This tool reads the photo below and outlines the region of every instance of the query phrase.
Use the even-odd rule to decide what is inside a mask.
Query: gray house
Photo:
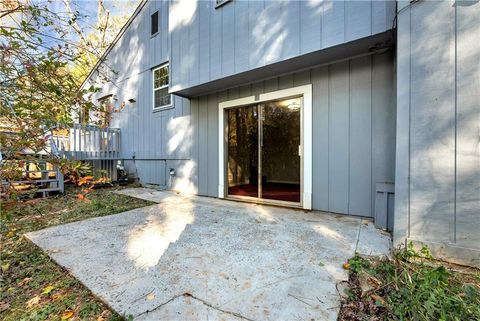
[[[480,1],[273,1],[219,0],[183,1],[143,1],[83,85],[97,84],[103,88],[94,98],[95,103],[112,105],[115,110],[109,125],[121,133],[118,153],[127,170],[144,185],[221,198],[279,205],[373,218],[379,226],[393,231],[395,245],[404,244],[406,240],[429,245],[435,254],[456,262],[480,266]],[[99,73],[111,72],[111,82],[103,83]]]

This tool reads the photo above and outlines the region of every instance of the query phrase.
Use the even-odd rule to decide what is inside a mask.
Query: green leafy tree
[[[52,128],[63,128],[71,126],[80,110],[95,111],[97,107],[91,102],[91,96],[99,89],[92,86],[80,87],[88,72],[97,62],[102,53],[108,46],[126,18],[111,19],[108,11],[103,6],[103,2],[99,0],[99,12],[96,23],[85,32],[80,26],[89,24],[87,17],[72,9],[68,1],[63,2],[66,10],[55,10],[51,1],[1,0],[0,5],[0,148],[3,160],[24,159],[43,153],[47,159],[55,160],[56,156],[48,146],[48,141],[45,137]],[[16,176],[19,172],[7,167],[7,161],[2,163],[2,177],[7,180],[10,175]],[[108,76],[112,71],[108,66],[108,62],[104,61],[100,72],[104,71],[103,81],[109,81]]]

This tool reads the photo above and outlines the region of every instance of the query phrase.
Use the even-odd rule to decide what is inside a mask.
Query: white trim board
[[[225,198],[225,188],[224,184],[225,180],[225,145],[226,129],[224,125],[225,119],[224,109],[239,106],[252,104],[295,96],[303,96],[301,120],[302,136],[302,191],[302,207],[305,209],[311,209],[312,205],[312,177],[313,173],[312,162],[313,149],[312,142],[313,138],[312,129],[312,84],[290,88],[261,94],[258,97],[252,96],[231,100],[219,103],[219,125],[219,165],[218,198]]]

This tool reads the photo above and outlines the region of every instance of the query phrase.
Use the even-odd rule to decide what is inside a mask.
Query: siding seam
[[[298,51],[296,54],[296,55],[300,55],[303,53],[302,48],[302,33],[301,16],[302,8],[300,0],[298,3],[298,27],[299,33],[298,40],[299,44],[298,47]]]
[[[370,215],[375,218],[375,209],[376,203],[375,205],[376,190],[375,183],[376,185],[375,164],[375,156],[376,146],[374,143],[375,121],[374,114],[374,88],[375,84],[374,79],[375,56],[370,56],[370,117],[371,121],[370,136],[370,141],[371,145],[370,150],[370,165],[371,169],[370,182],[371,189],[370,206],[370,211],[371,211]]]
[[[370,30],[369,35],[372,35],[373,33],[373,20],[374,22],[373,13],[373,5],[371,0],[369,4],[370,6]]]
[[[454,200],[453,235],[453,242],[456,243],[457,241],[457,137],[458,133],[457,122],[458,110],[457,81],[457,27],[457,5],[455,2],[453,6],[454,8],[454,81],[455,85],[454,94],[455,99],[454,108],[454,162]]]
[[[197,22],[198,26],[197,30],[198,30],[197,38],[196,42],[198,43],[198,53],[197,58],[198,56],[197,69],[197,82],[200,83],[201,81],[200,77],[201,79],[200,57],[201,47],[200,43],[201,39],[201,15],[201,10],[202,9],[198,8],[197,17]],[[191,110],[191,105],[190,107],[190,112]]]
[[[348,161],[348,165],[347,196],[347,211],[348,215],[351,215],[350,208],[350,199],[351,195],[350,191],[351,187],[351,126],[352,110],[351,106],[352,102],[351,80],[352,82],[351,75],[351,66],[352,60],[349,60],[348,63],[348,117],[348,144],[347,142],[348,150],[348,155],[347,157]]]
[[[320,49],[323,49],[323,35],[322,35],[324,28],[324,20],[323,18],[325,14],[325,7],[323,2],[322,4],[321,11],[322,15],[321,13],[320,30]]]
[[[407,214],[408,216],[407,233],[407,237],[410,238],[411,236],[411,182],[410,178],[411,172],[411,104],[412,100],[411,87],[411,83],[412,79],[411,75],[412,69],[411,58],[412,60],[411,40],[412,36],[411,31],[412,23],[411,18],[412,20],[412,11],[410,7],[408,8],[409,14],[409,58],[408,62],[409,62],[409,92],[408,115],[408,156],[407,154],[408,160],[408,167],[407,188],[407,192],[408,198],[407,202],[408,206]]]
[[[324,5],[322,2],[321,13],[319,16],[320,21],[319,26],[319,46],[321,50],[322,48],[322,39],[323,39],[322,35],[323,27],[323,9]]]
[[[343,22],[344,27],[343,34],[343,43],[345,43],[347,38],[347,16],[346,1],[343,1],[343,17],[344,15]]]
[[[209,107],[210,101],[209,96],[206,96],[207,123],[207,127],[206,131],[207,135],[206,142],[206,149],[207,153],[206,154],[208,159],[209,148],[210,144],[209,141],[210,141],[209,137],[209,133],[208,129],[209,129],[211,125],[210,122],[210,117],[209,113],[210,113]],[[206,172],[206,176],[205,174],[206,182],[206,195],[209,195],[210,197],[209,177],[210,177],[208,162],[207,161]]]
[[[251,69],[250,48],[251,41],[247,38],[247,44],[248,52],[247,63],[249,71]],[[248,29],[247,29],[249,33],[251,32],[250,25],[250,1],[248,1],[247,4],[247,25]],[[252,92],[252,87],[250,84],[250,95]]]
[[[208,45],[209,55],[209,66],[208,70],[209,74],[208,80],[212,80],[212,69],[211,49],[211,44]],[[210,4],[208,4],[209,12],[208,28],[209,32],[209,42],[211,42],[211,32],[212,14],[212,9],[210,8]]]
[[[328,196],[327,200],[328,208],[329,212],[331,210],[330,203],[330,196],[331,198],[330,191],[330,134],[331,112],[331,100],[330,77],[331,65],[327,65],[327,76],[328,96],[328,104],[327,108],[328,112],[328,145],[327,143],[328,149],[327,153],[328,175]]]
[[[326,81],[327,87],[327,110],[328,116],[327,114],[328,119],[327,126],[327,176],[327,207],[329,211],[330,209],[330,188],[329,190],[330,182],[330,159],[329,155],[330,149],[330,85],[329,81],[330,77],[330,66],[327,66],[326,71],[327,77]]]
[[[223,25],[224,11],[221,9],[219,13],[221,15],[220,24],[221,28],[220,43],[220,78],[224,76],[223,69],[223,63],[224,65],[223,56],[223,44],[224,30]]]

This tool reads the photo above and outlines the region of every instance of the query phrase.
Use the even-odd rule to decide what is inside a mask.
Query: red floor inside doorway
[[[300,184],[271,183],[264,183],[262,186],[262,198],[267,199],[276,200],[300,203]],[[244,185],[239,185],[228,188],[228,195],[234,195],[241,196],[258,197],[258,186],[251,184],[242,184]]]

